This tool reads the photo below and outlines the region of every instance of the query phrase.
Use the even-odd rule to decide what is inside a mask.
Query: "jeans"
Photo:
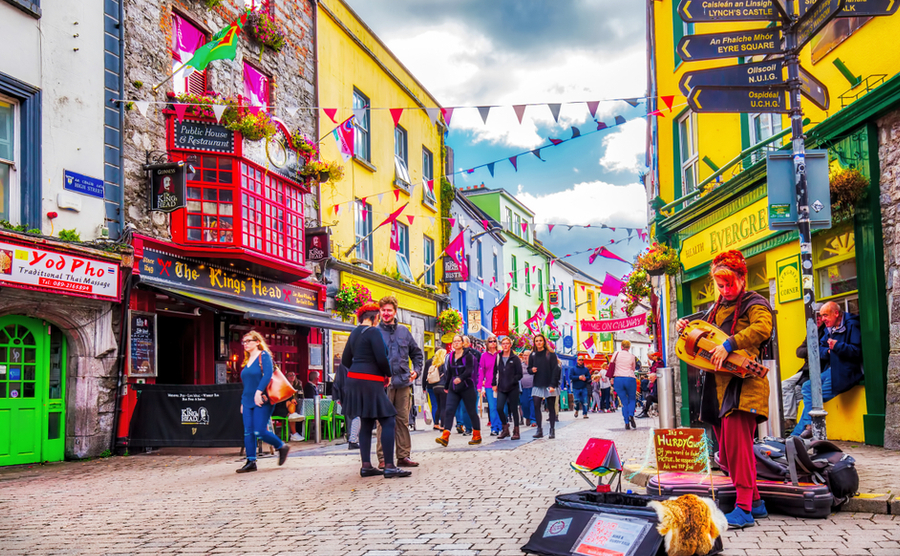
[[[610,394],[610,388],[602,388],[601,391],[601,395],[600,408],[602,411],[609,410],[611,405]]]
[[[581,411],[585,414],[589,412],[589,389],[587,388],[576,389],[572,388],[572,393],[574,397],[574,402],[575,410],[578,411],[580,406]]]
[[[463,412],[471,421],[470,430],[481,430],[481,425],[477,409],[477,401],[478,391],[473,388],[467,388],[461,392],[455,392],[451,389],[447,394],[447,406],[445,412],[445,419],[449,422],[459,409],[465,408]],[[474,429],[471,428],[474,424]]]
[[[498,433],[501,431],[502,425],[500,417],[497,409],[497,405],[495,395],[491,387],[486,387],[484,391],[488,402],[491,431]]]
[[[533,388],[528,388],[523,388],[520,395],[520,405],[522,412],[524,423],[526,426],[531,424],[534,420],[534,411],[531,393]]]
[[[457,403],[456,409],[453,413],[457,426],[462,426],[466,432],[472,432],[472,422],[468,413],[465,409],[464,404]],[[448,393],[445,403],[445,415],[448,402],[449,402],[450,394]],[[450,421],[450,425],[452,426],[452,421]]]
[[[799,372],[794,375],[782,381],[783,410],[785,419],[796,419],[799,402],[802,397],[802,393],[800,381],[803,377],[803,373]]]
[[[268,430],[268,424],[271,418],[274,406],[266,403],[261,406],[243,406],[242,417],[244,432],[244,439],[247,461],[256,461],[257,439],[261,439],[279,449],[285,444],[274,434]]]
[[[431,405],[431,412],[433,423],[435,426],[439,425],[440,420],[439,413],[438,397],[433,388],[428,387],[426,391],[430,401]]]
[[[795,428],[791,435],[798,436],[804,431],[806,426],[811,424],[811,418],[809,414],[812,408],[811,380],[802,385],[802,393],[804,406],[802,414]],[[829,368],[821,373],[823,403],[831,400],[834,396],[832,391],[831,374],[831,369]]]
[[[622,402],[622,416],[627,425],[634,414],[636,401],[636,379],[632,377],[615,377],[613,385],[618,397]]]

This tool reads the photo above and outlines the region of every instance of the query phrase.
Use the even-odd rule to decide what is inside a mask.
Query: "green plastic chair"
[[[320,420],[326,424],[322,427],[323,437],[327,440],[333,440],[335,436],[334,433],[334,414],[335,402],[330,399],[320,399]]]
[[[289,428],[288,421],[287,417],[283,417],[273,416],[271,419],[273,423],[273,429],[276,422],[281,422],[280,429],[280,438],[285,442],[287,442],[289,438]]]
[[[340,402],[335,402],[333,419],[334,423],[334,429],[333,438],[337,438],[341,435],[346,431],[346,419],[342,411],[342,407]]]
[[[312,399],[303,399],[302,402],[299,413],[304,417],[303,423],[304,433],[304,440],[307,441],[312,439],[312,435],[310,433],[310,424],[314,419],[314,405],[315,401]]]

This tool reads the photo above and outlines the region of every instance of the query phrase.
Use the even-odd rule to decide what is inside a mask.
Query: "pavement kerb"
[[[838,511],[844,512],[900,515],[900,498],[896,498],[894,494],[882,493],[860,493],[859,495],[851,499],[841,506]],[[642,468],[638,466],[624,465],[623,478],[633,484],[646,488],[650,479],[655,473],[655,468]]]

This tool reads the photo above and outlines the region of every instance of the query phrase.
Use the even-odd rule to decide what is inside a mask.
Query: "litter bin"
[[[670,367],[657,368],[657,388],[658,398],[659,428],[668,429],[675,428],[675,398],[674,369]]]

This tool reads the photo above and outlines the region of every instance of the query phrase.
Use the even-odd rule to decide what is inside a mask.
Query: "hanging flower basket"
[[[362,305],[371,301],[371,292],[364,286],[357,283],[351,284],[343,284],[335,297],[335,305],[334,312],[340,316],[342,320],[347,321],[351,319]]]
[[[678,254],[676,250],[663,244],[655,243],[645,251],[639,254],[633,268],[643,270],[650,276],[673,275],[678,273],[679,269]]]
[[[832,220],[836,222],[841,221],[853,215],[857,204],[861,201],[870,182],[862,173],[855,169],[843,169],[831,174],[829,178],[832,208]]]
[[[444,333],[451,333],[455,334],[461,331],[462,327],[462,315],[456,310],[451,308],[443,311],[437,318],[437,324]]]
[[[623,309],[626,314],[630,316],[641,302],[645,299],[649,298],[651,291],[651,287],[649,275],[645,270],[637,268],[634,271],[624,278],[625,284],[621,291],[621,295],[626,296],[627,302]]]
[[[285,35],[278,26],[270,13],[265,11],[257,11],[251,13],[247,18],[245,28],[250,36],[258,43],[262,46],[263,51],[268,47],[276,52],[280,51],[285,45]]]

